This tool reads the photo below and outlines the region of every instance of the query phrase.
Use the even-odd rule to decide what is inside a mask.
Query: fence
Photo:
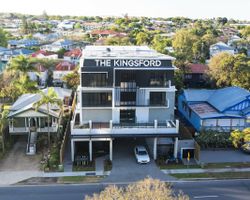
[[[194,153],[194,157],[197,162],[199,162],[200,158],[200,145],[195,141],[194,145],[195,149]]]
[[[62,143],[60,149],[60,164],[63,164],[64,158],[65,149],[69,138],[70,132],[70,123],[71,119],[76,107],[76,95],[75,93],[74,98],[72,104],[71,111],[69,117],[67,121],[66,127],[65,129],[63,138]]]

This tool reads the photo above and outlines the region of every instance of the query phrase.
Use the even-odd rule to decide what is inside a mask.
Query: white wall
[[[112,118],[112,110],[110,109],[83,109],[82,111],[83,121],[87,121],[92,120],[94,122],[110,122],[110,121]]]
[[[149,109],[147,108],[142,107],[140,108],[136,108],[136,119],[137,121],[135,122],[140,123],[147,123],[149,119]]]

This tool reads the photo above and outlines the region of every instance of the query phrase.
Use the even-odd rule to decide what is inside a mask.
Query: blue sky
[[[35,14],[41,14],[45,9],[48,14],[73,15],[108,15],[121,16],[126,13],[131,16],[148,16],[159,17],[182,16],[194,18],[210,18],[224,16],[229,18],[244,19],[250,20],[250,0],[199,0],[70,0],[6,0],[1,0],[0,12],[17,12]]]

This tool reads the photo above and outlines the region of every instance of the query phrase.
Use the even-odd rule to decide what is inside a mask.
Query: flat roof
[[[83,58],[86,59],[102,58],[103,59],[107,58],[110,59],[115,59],[119,58],[126,59],[156,59],[171,60],[175,60],[175,58],[170,56],[159,53],[156,51],[146,46],[86,46],[84,50],[83,51]]]

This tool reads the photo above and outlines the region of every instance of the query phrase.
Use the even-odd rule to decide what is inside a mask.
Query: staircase
[[[36,153],[36,148],[37,136],[37,132],[31,132],[30,130],[28,137],[28,142],[26,150],[26,155],[35,155]]]

